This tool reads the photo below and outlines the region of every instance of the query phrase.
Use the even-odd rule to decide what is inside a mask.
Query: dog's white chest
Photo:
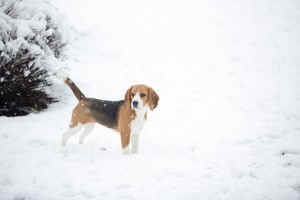
[[[139,134],[140,132],[143,128],[145,124],[146,120],[144,117],[136,117],[131,123],[131,133],[134,134]]]

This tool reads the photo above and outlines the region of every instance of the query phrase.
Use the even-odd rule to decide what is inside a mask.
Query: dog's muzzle
[[[138,106],[139,102],[137,101],[133,101],[132,104],[133,109],[134,108],[138,108]]]

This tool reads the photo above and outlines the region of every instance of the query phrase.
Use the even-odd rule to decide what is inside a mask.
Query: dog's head
[[[149,106],[151,110],[151,111],[157,107],[159,99],[159,97],[155,91],[152,88],[145,85],[139,84],[141,85],[134,85],[129,88],[125,94],[125,102],[127,106],[133,110],[139,110],[147,108],[147,106]]]

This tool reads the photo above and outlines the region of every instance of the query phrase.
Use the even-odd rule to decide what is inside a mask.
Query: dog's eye
[[[131,97],[134,97],[136,95],[133,93],[131,93]]]
[[[144,94],[143,92],[141,95],[142,98],[146,96],[145,92]]]

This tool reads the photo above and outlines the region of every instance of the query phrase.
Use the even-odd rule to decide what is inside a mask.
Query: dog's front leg
[[[132,149],[132,153],[138,153],[139,141],[139,133],[132,133],[131,136]]]
[[[126,155],[130,153],[129,142],[130,144],[130,131],[121,131],[121,135],[122,151],[123,155]]]

